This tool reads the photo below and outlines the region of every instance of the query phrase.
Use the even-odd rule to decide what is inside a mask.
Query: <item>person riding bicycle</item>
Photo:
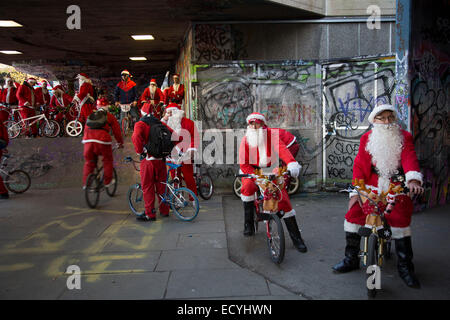
[[[186,183],[187,188],[194,192],[198,196],[196,184],[194,177],[194,169],[193,162],[195,153],[199,145],[199,134],[194,122],[184,116],[185,113],[177,103],[170,103],[166,108],[162,122],[164,122],[174,131],[179,135],[179,142],[176,147],[184,156],[183,166],[179,169],[181,172]]]
[[[36,116],[36,112],[35,108],[36,102],[34,90],[34,86],[37,82],[36,78],[30,77],[20,85],[16,93],[16,96],[18,100],[19,111],[23,120],[30,117]],[[38,133],[37,126],[32,124],[31,129],[31,133],[35,138]],[[27,131],[27,136],[30,136],[28,129]]]
[[[139,118],[139,112],[137,108],[137,103],[138,97],[136,83],[130,79],[131,75],[127,70],[123,70],[121,73],[122,80],[116,85],[114,92],[114,98],[115,104],[118,108],[122,104],[131,104],[130,113],[134,121],[137,121]],[[119,122],[121,126],[122,120],[127,114],[121,110],[120,113],[120,117]]]
[[[353,172],[353,179],[364,180],[365,185],[376,193],[387,192],[393,176],[404,173],[406,184],[412,194],[423,194],[422,186],[423,180],[415,150],[412,135],[400,127],[396,122],[398,118],[396,110],[392,105],[384,104],[375,107],[368,117],[369,122],[374,125],[372,129],[361,137],[358,153],[354,161]],[[414,266],[412,262],[413,254],[411,240],[411,230],[410,226],[413,209],[412,199],[404,193],[395,196],[395,206],[390,214],[384,214],[391,229],[398,258],[398,271],[400,276],[409,287],[419,288],[420,284],[414,272]],[[346,239],[345,255],[344,259],[333,267],[334,272],[343,273],[359,269],[360,236],[358,232],[361,227],[365,225],[366,216],[363,211],[357,194],[351,194],[347,214],[345,215],[344,228]]]
[[[86,179],[95,169],[97,165],[98,156],[103,156],[104,182],[105,187],[113,186],[115,182],[113,178],[113,165],[112,138],[110,134],[111,128],[115,138],[119,145],[119,148],[123,148],[123,140],[121,131],[117,120],[112,114],[107,111],[109,105],[105,99],[99,101],[98,110],[90,115],[87,120],[86,126],[82,142],[84,145],[84,155],[85,161],[83,171],[83,190],[86,186]]]
[[[242,173],[247,174],[251,174],[255,173],[255,169],[270,167],[273,159],[279,158],[287,164],[287,168],[293,177],[298,177],[301,168],[300,164],[296,161],[281,138],[277,129],[268,128],[265,116],[256,112],[249,115],[246,120],[248,125],[246,133],[241,142],[239,152],[239,162]],[[242,178],[241,198],[244,208],[244,236],[250,236],[254,235],[254,206],[255,194],[258,189],[254,178]],[[296,211],[293,209],[286,189],[282,189],[282,199],[279,203],[279,209],[284,212],[283,219],[287,228],[294,245],[299,252],[306,252],[307,248],[301,235],[296,219]],[[276,150],[277,144],[279,148]]]
[[[48,111],[49,113],[52,112],[56,113],[55,118],[56,121],[61,122],[64,116],[64,112],[63,109],[71,105],[72,101],[72,97],[65,93],[61,85],[56,85],[53,89],[53,95],[50,100]],[[66,118],[67,122],[75,119],[70,116],[69,112],[66,112]],[[49,114],[46,114],[46,117],[49,118]]]
[[[140,121],[136,122],[132,136],[132,140],[136,153],[140,156],[145,155],[140,164],[140,173],[143,196],[145,207],[145,211],[143,215],[136,217],[137,220],[142,221],[156,221],[155,198],[155,191],[158,196],[159,204],[159,211],[161,216],[168,217],[170,208],[169,205],[161,200],[161,196],[163,196],[165,192],[165,185],[167,174],[166,162],[165,158],[157,158],[145,150],[144,147],[149,140],[151,127],[145,119],[146,118],[152,118],[152,115],[143,116]],[[171,128],[167,127],[172,134],[174,132]],[[162,124],[167,126],[163,121]]]
[[[79,91],[74,97],[72,101],[78,103],[81,107],[79,121],[84,125],[89,115],[95,110],[94,89],[91,81],[88,76],[84,73],[77,74],[77,79],[79,79]]]
[[[3,154],[3,153],[7,153],[7,149],[6,149],[9,143],[9,138],[7,130],[2,121],[0,121],[0,160]],[[9,199],[9,194],[3,182],[1,175],[0,176],[0,200],[3,199]]]
[[[161,119],[163,110],[162,105],[163,107],[164,101],[164,93],[157,86],[156,79],[151,79],[149,86],[146,88],[140,98],[140,103],[143,103],[141,110],[141,115],[144,116],[148,114],[151,114],[158,119]]]

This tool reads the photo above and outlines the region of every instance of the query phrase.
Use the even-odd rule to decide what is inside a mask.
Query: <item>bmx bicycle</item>
[[[28,190],[31,184],[31,180],[29,174],[23,170],[17,169],[19,170],[6,171],[7,164],[7,160],[11,157],[9,154],[2,154],[2,160],[0,164],[0,174],[2,175],[4,183],[7,189],[14,193],[18,194],[23,193]]]
[[[85,199],[87,203],[90,208],[95,208],[98,204],[101,191],[105,190],[108,196],[112,197],[116,194],[118,179],[116,170],[113,167],[113,172],[112,185],[108,186],[108,187],[104,185],[104,171],[102,166],[98,166],[98,160],[97,165],[93,173],[89,174],[86,180],[85,193]],[[113,147],[113,151],[119,147],[117,145]]]
[[[254,178],[259,190],[256,198],[254,202],[255,209],[254,214],[255,231],[258,231],[258,226],[259,222],[264,221],[266,238],[271,260],[277,264],[281,264],[284,258],[285,252],[285,240],[284,231],[281,219],[284,213],[277,210],[277,206],[271,206],[267,201],[269,197],[273,200],[278,197],[277,201],[279,202],[282,198],[282,194],[281,190],[285,185],[285,181],[290,175],[288,171],[280,170],[278,174],[263,175],[258,169],[255,174],[239,174],[235,176],[238,178]]]
[[[404,178],[400,176],[393,179],[394,182],[402,182],[399,186],[391,182],[387,191],[377,195],[371,189],[366,187],[364,181],[356,179],[352,181],[352,185],[336,183],[335,186],[347,188],[339,191],[349,193],[356,192],[363,207],[363,208],[371,212],[366,216],[366,222],[365,226],[360,228],[358,232],[360,236],[364,238],[364,249],[359,255],[363,261],[363,265],[367,268],[366,273],[368,274],[366,282],[367,288],[367,293],[369,298],[374,298],[381,287],[381,269],[385,258],[389,259],[391,255],[391,241],[392,231],[385,217],[386,214],[389,214],[395,205],[396,197],[394,196],[403,193],[408,193],[409,189],[404,184]],[[394,194],[393,198],[388,195]]]
[[[169,168],[165,184],[165,191],[163,195],[159,195],[161,199],[160,203],[165,203],[169,205],[177,217],[178,218],[183,221],[192,221],[197,217],[199,210],[199,201],[194,192],[184,187],[180,187],[180,180],[176,173],[178,168],[182,166],[182,164],[177,164],[175,160],[167,157],[168,162],[166,163]],[[134,214],[138,216],[145,214],[145,205],[141,183],[138,182],[129,188],[127,196],[129,207]],[[133,160],[132,157],[126,157],[124,161],[133,163],[135,170],[139,172],[137,165],[140,161]],[[174,177],[170,179],[172,170],[175,174]]]
[[[5,127],[6,127],[8,132],[8,136],[12,139],[16,138],[22,133],[24,133],[31,129],[32,125],[39,125],[39,132],[45,136],[50,138],[54,138],[59,135],[60,130],[60,126],[58,122],[54,120],[50,120],[43,114],[37,115],[23,119],[19,112],[18,115],[18,120],[8,120],[4,122]],[[13,109],[12,112],[14,115],[14,112],[18,112],[18,109]]]

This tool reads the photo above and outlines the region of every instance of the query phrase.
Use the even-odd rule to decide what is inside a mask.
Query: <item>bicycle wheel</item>
[[[72,137],[76,137],[80,135],[81,134],[83,130],[83,126],[81,122],[78,120],[71,120],[67,125],[65,129],[67,134]]]
[[[198,190],[199,195],[205,200],[207,200],[211,198],[213,194],[214,190],[214,187],[212,179],[208,174],[204,175],[200,175]]]
[[[145,212],[145,204],[143,196],[143,192],[141,186],[141,184],[137,183],[137,184],[130,186],[127,196],[129,206],[131,210],[135,215],[140,216],[144,214]]]
[[[299,177],[295,178],[291,177],[290,180],[288,191],[289,196],[290,195],[295,194],[298,190],[300,186],[300,182],[298,178]]]
[[[378,238],[375,234],[371,234],[369,237],[368,242],[367,263],[368,268],[369,267],[375,265],[378,267]],[[371,289],[369,288],[368,287],[367,292],[369,298],[374,298],[376,295],[376,288]],[[368,283],[369,279],[374,275],[370,274],[369,273],[367,281]],[[372,279],[371,281],[374,286],[375,284],[375,277],[372,282]]]
[[[96,174],[93,173],[88,176],[86,184],[85,193],[85,198],[87,203],[90,208],[95,208],[97,205],[99,200],[100,190],[100,182]]]
[[[114,183],[113,185],[109,187],[105,187],[106,191],[106,193],[109,195],[107,196],[113,197],[115,195],[117,188],[118,181],[117,178],[117,174],[115,168],[113,168],[113,175]]]
[[[60,131],[60,126],[58,122],[54,120],[50,120],[47,122],[40,123],[44,126],[42,126],[42,131],[45,137],[54,138],[58,136]]]
[[[267,242],[270,254],[271,259],[274,263],[279,264],[283,261],[285,252],[285,243],[284,230],[280,219],[276,214],[271,214],[269,219],[266,221],[267,235]]]
[[[240,191],[242,186],[242,182],[241,178],[237,177],[234,179],[233,186],[233,191],[236,197],[240,199],[241,197],[241,193]]]
[[[14,170],[10,172],[9,172],[7,176],[5,177],[4,182],[5,185],[7,189],[8,189],[12,192],[17,193],[17,194],[22,193],[28,190],[31,184],[31,179],[28,173],[22,170]]]
[[[8,135],[10,139],[11,139],[15,138],[19,136],[21,132],[21,128],[20,124],[14,121],[10,120],[4,122],[4,125],[7,129]]]
[[[128,134],[129,130],[129,121],[128,117],[124,117],[122,120],[121,125],[123,136],[126,136]]]
[[[184,187],[175,189],[170,199],[170,204],[172,209],[175,213],[178,218],[184,221],[191,221],[195,219],[198,214],[199,210],[199,202],[197,197],[194,192]]]

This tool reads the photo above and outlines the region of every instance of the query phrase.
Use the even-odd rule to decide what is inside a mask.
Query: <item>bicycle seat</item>
[[[170,168],[171,169],[176,169],[182,166],[182,164],[174,164],[172,163],[168,162],[166,163]]]

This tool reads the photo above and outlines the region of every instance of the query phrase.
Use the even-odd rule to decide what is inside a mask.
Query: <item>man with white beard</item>
[[[50,95],[48,91],[47,86],[48,84],[46,80],[44,80],[39,84],[41,85],[34,90],[36,102],[36,106],[39,111],[40,106],[46,109],[42,110],[47,114],[48,114],[48,106],[50,102]]]
[[[79,79],[79,91],[74,97],[72,101],[77,103],[81,105],[80,118],[79,117],[80,122],[84,124],[91,113],[95,110],[94,99],[94,91],[92,82],[90,78],[85,73],[81,73],[77,75],[77,79]]]
[[[170,103],[166,108],[164,116],[161,121],[167,123],[167,126],[171,128],[179,137],[179,142],[176,146],[181,152],[185,154],[184,158],[188,160],[183,161],[183,165],[181,168],[181,172],[188,188],[198,196],[193,170],[193,159],[199,145],[199,136],[198,131],[193,121],[185,117],[185,113],[177,103]]]
[[[17,89],[19,86],[19,84],[14,82],[12,78],[6,78],[5,81],[5,86],[0,96],[0,102],[3,103],[3,106],[0,106],[0,121],[3,122],[8,120],[9,116],[9,112],[17,106],[18,102],[18,100],[16,96]]]
[[[409,287],[419,288],[420,284],[414,273],[414,266],[412,262],[413,254],[411,242],[411,231],[410,226],[413,209],[413,204],[409,196],[415,194],[423,194],[422,184],[423,179],[415,151],[412,135],[397,124],[397,113],[394,107],[386,104],[375,107],[367,119],[373,124],[373,129],[361,136],[359,150],[354,162],[353,173],[353,179],[364,180],[366,186],[377,193],[387,191],[393,175],[405,173],[406,186],[410,189],[410,195],[402,194],[396,196],[395,206],[390,214],[384,215],[392,231],[392,238],[395,242],[395,247],[398,258],[398,271],[400,276]],[[345,217],[344,228],[346,239],[345,255],[344,259],[333,267],[334,271],[340,273],[348,272],[359,268],[360,234],[360,227],[364,226],[366,217],[363,211],[357,195],[351,194],[348,211]]]
[[[246,133],[241,142],[239,152],[239,162],[242,173],[247,174],[251,174],[255,173],[255,169],[270,167],[272,159],[280,159],[287,164],[287,168],[290,172],[292,177],[298,177],[301,168],[300,164],[296,161],[281,138],[278,129],[267,128],[265,116],[260,113],[254,112],[247,117],[246,121],[248,125]],[[254,228],[254,208],[255,192],[257,192],[258,188],[253,178],[242,178],[241,197],[244,208],[244,236],[253,236],[255,231]],[[283,218],[290,236],[296,249],[301,252],[306,252],[307,248],[302,238],[296,219],[296,211],[293,209],[286,189],[282,189],[282,199],[278,204],[278,208],[284,212]]]

